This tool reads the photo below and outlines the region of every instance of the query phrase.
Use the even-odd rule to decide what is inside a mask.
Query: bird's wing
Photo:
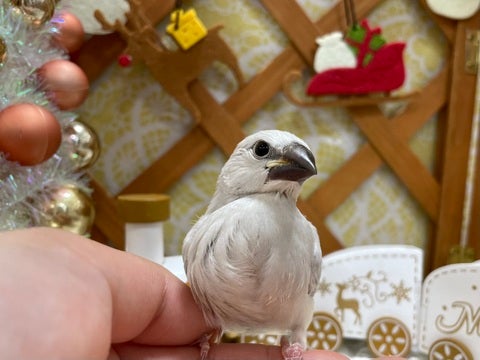
[[[245,324],[253,317],[257,316],[261,318],[263,314],[254,315],[254,306],[246,302],[239,302],[239,294],[245,299],[254,299],[258,302],[257,293],[259,289],[259,273],[271,251],[271,244],[262,240],[261,234],[256,234],[257,226],[251,226],[254,216],[248,209],[249,205],[247,200],[242,200],[235,203],[231,203],[209,214],[205,215],[194,225],[184,241],[183,254],[186,273],[194,296],[203,309],[207,320],[211,325],[218,326],[220,320],[236,314],[238,324],[243,324],[242,318],[245,313]]]
[[[207,254],[211,252],[218,239],[219,229],[222,224],[210,215],[204,215],[198,220],[187,234],[183,244],[182,252],[185,271],[193,296],[202,309],[206,321],[208,325],[214,328],[222,328],[220,321],[215,308],[215,301],[209,295],[207,290],[214,286],[217,280],[212,278],[210,270],[212,269],[204,263],[208,260]]]
[[[308,291],[309,295],[313,296],[317,289],[320,280],[321,272],[322,254],[320,246],[320,240],[316,228],[310,224],[311,234],[312,232],[313,246],[313,250],[311,260],[311,274],[309,286]]]

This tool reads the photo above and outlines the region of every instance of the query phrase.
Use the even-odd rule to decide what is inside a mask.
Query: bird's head
[[[305,180],[317,173],[314,156],[306,143],[296,136],[288,132],[276,130],[265,130],[250,135],[240,142],[222,169],[217,182],[217,189],[209,209],[211,211],[237,198],[247,195],[259,193],[282,193],[297,200],[301,186]]]

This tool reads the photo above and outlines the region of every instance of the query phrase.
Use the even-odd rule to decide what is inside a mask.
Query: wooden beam
[[[377,106],[356,107],[355,112],[351,112],[352,117],[357,125],[367,137],[370,143],[395,173],[402,181],[427,213],[431,219],[436,220],[438,211],[440,190],[439,184],[425,166],[411,150],[408,145],[399,138],[391,125],[384,117]]]
[[[452,247],[459,244],[460,239],[464,198],[469,143],[473,114],[476,80],[476,76],[465,73],[465,53],[466,33],[468,29],[478,30],[478,24],[480,20],[480,12],[466,20],[459,21],[457,25],[453,50],[453,56],[449,103],[444,154],[443,159],[442,184],[438,225],[434,249],[432,256],[432,267],[436,268],[446,264],[449,252]]]
[[[112,243],[117,249],[124,249],[125,234],[124,229],[124,224],[118,214],[116,202],[114,198],[109,194],[105,190],[96,180],[92,179],[90,185],[93,190],[92,196],[96,210],[95,225]]]
[[[424,9],[426,10],[430,17],[442,31],[447,39],[451,45],[455,41],[456,23],[454,20],[443,17],[436,14],[431,11],[426,1],[427,0],[419,0]]]
[[[308,200],[320,215],[325,218],[341,204],[367,179],[385,162],[369,143],[366,143],[354,154],[335,172],[319,187],[312,193]],[[392,126],[400,140],[405,143],[437,112],[446,105],[447,97],[448,71],[446,67],[442,72],[428,84],[420,93],[416,100],[411,102],[408,107],[403,113],[391,120]],[[424,106],[427,102],[430,106]]]
[[[245,136],[238,121],[216,101],[204,86],[198,81],[194,81],[190,88],[192,98],[200,110],[201,116],[200,125],[222,151],[228,156],[232,153],[238,142],[240,142]],[[175,162],[170,165],[175,167]]]
[[[301,7],[295,0],[284,0],[280,1],[276,0],[261,0],[261,1],[268,11],[282,27],[291,42],[306,63],[313,67],[313,59],[317,46],[315,42],[315,38],[320,35],[316,27],[310,20]],[[295,21],[291,21],[294,17]]]
[[[477,158],[475,173],[475,181],[473,199],[470,228],[469,245],[470,247],[474,248],[476,259],[480,259],[480,203],[480,159]],[[476,150],[480,153],[480,149]]]

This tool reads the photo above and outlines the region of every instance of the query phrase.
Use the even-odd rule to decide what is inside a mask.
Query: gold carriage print
[[[418,347],[418,329],[423,268],[423,253],[419,248],[411,246],[381,245],[356,247],[338,251],[324,257],[321,282],[315,298],[315,314],[309,329],[309,343],[311,347],[335,350],[339,348],[343,339],[365,339],[373,355],[398,355],[403,356],[409,353],[412,348]]]
[[[437,269],[428,275],[424,282],[422,292],[422,320],[420,328],[420,351],[429,353],[429,359],[447,359],[472,360],[477,358],[480,353],[480,261],[475,263],[448,265]]]
[[[373,245],[348,248],[326,255],[323,260],[322,277],[319,288],[315,296],[315,314],[308,330],[308,347],[318,349],[339,350],[344,339],[364,340],[372,356],[406,356],[413,354],[428,354],[428,360],[474,360],[473,354],[480,354],[480,262],[465,264],[453,264],[438,268],[429,274],[423,282],[423,251],[417,247],[405,245]],[[266,335],[254,337],[243,337],[244,341],[251,342],[274,343],[278,342],[277,337]]]

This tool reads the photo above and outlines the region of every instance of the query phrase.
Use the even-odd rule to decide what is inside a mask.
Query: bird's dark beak
[[[317,173],[314,156],[311,151],[301,144],[293,144],[284,148],[281,154],[267,163],[267,167],[269,170],[268,180],[280,180],[295,181],[302,183],[307,179]]]

